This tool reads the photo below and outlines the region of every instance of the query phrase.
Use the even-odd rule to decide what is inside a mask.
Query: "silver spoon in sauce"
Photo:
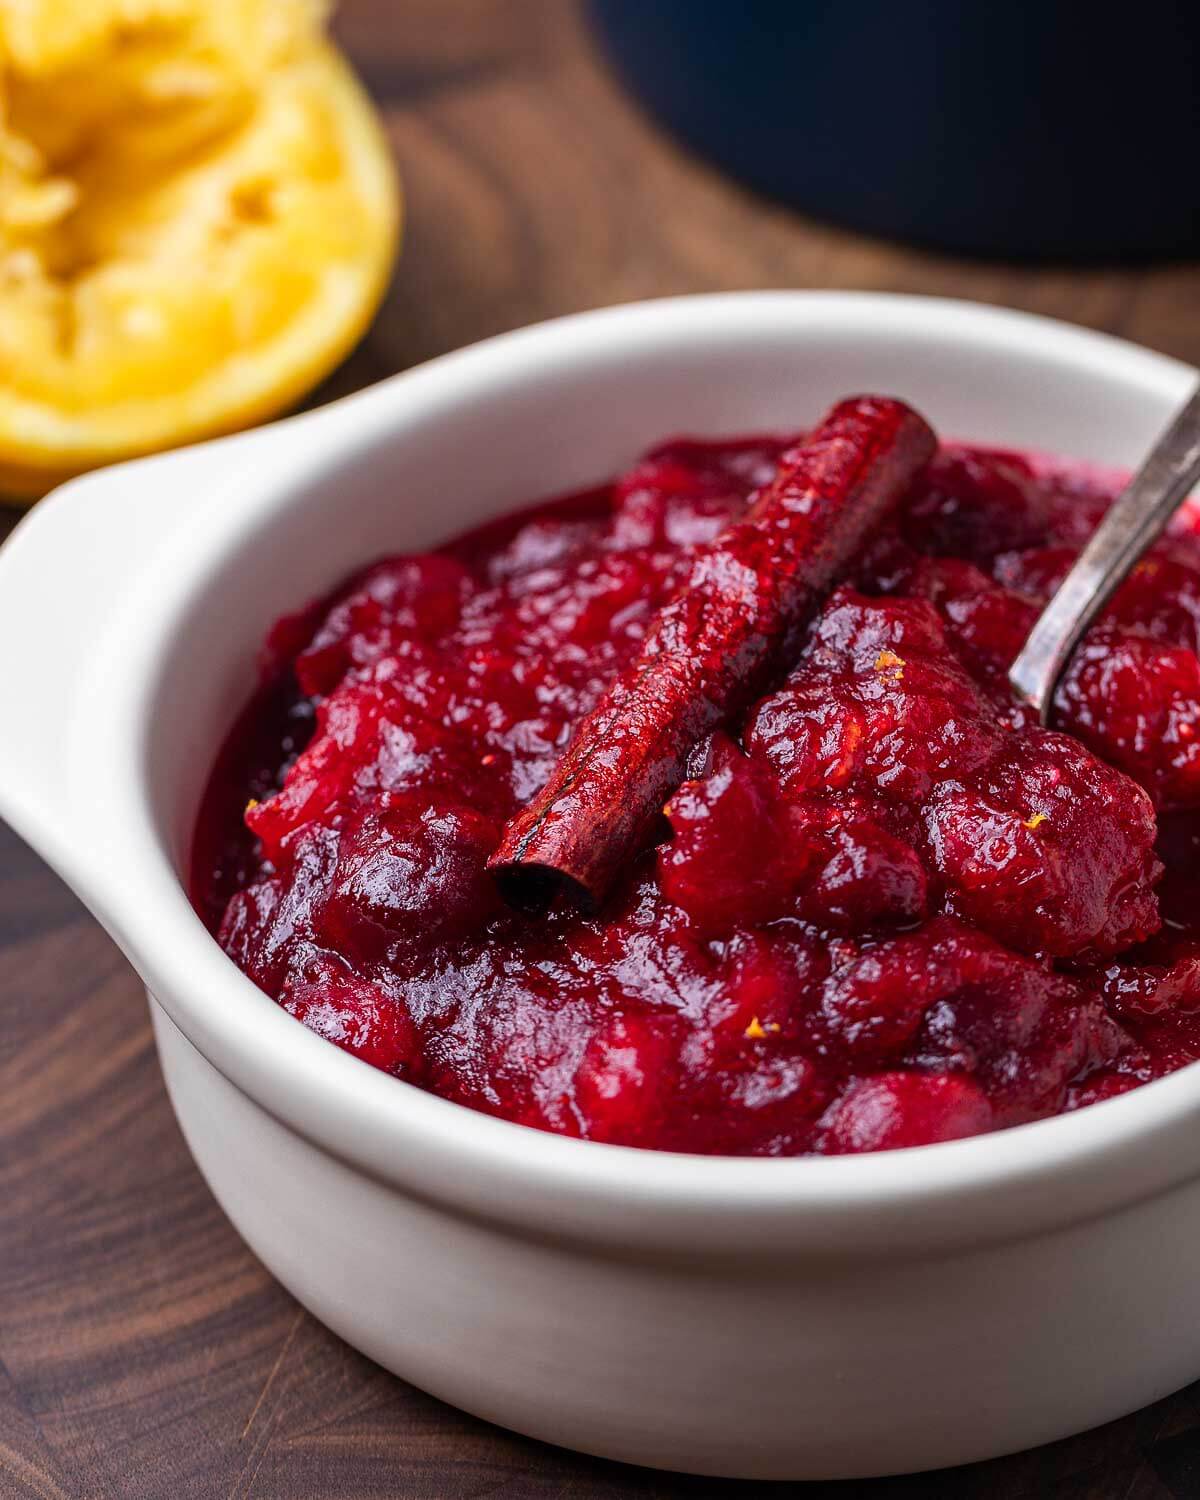
[[[1109,511],[1035,623],[1009,673],[1009,681],[1019,698],[1036,709],[1043,724],[1049,722],[1056,688],[1080,640],[1144,552],[1159,537],[1178,508],[1200,481],[1200,388],[1199,384]]]

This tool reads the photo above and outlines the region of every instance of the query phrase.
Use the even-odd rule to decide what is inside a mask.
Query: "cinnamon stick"
[[[687,582],[656,616],[635,658],[585,719],[542,791],[510,821],[489,864],[508,902],[525,910],[541,910],[563,889],[587,909],[595,909],[618,874],[643,848],[666,799],[683,778],[689,750],[705,735],[768,688],[772,675],[784,673],[816,608],[844,572],[865,539],[936,450],[936,436],[918,413],[895,399],[863,395],[837,404],[807,438],[783,456],[778,472],[744,517],[731,525],[696,561]]]

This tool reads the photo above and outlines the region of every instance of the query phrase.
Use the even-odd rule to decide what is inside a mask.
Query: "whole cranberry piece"
[[[231,959],[261,987],[273,992],[278,981],[279,962],[272,964],[267,952],[272,928],[284,894],[284,883],[275,876],[260,880],[235,893],[228,902],[217,934],[218,942]]]
[[[924,1017],[905,1051],[905,1059],[924,1068],[970,1073],[991,1101],[997,1125],[1019,1123],[1061,1110],[1069,1083],[1077,1077],[1118,1057],[1128,1040],[1108,1016],[1091,986],[1057,973],[1045,965],[1017,954],[968,924],[940,916],[910,940],[925,950],[924,971],[919,982],[925,1001]]]
[[[934,602],[943,620],[949,645],[1000,706],[1007,707],[1011,696],[1005,675],[1021,649],[1035,619],[1038,607],[1012,587],[999,585],[974,565],[958,559],[933,558],[924,560],[913,578],[912,589]]]
[[[856,1080],[824,1116],[825,1150],[831,1154],[868,1152],[941,1142],[984,1133],[992,1127],[992,1108],[982,1090],[970,1079],[957,1074],[924,1074],[916,1072],[890,1072]]]
[[[594,1032],[585,1050],[573,1082],[575,1102],[586,1135],[591,1139],[634,1145],[649,1129],[672,1090],[674,1079],[674,1048],[665,1023],[655,1024],[651,1018],[630,1013],[613,1015]]]
[[[1182,942],[1162,956],[1164,961],[1114,964],[1104,974],[1103,993],[1110,1012],[1124,1023],[1136,1026],[1141,1021],[1188,1014],[1200,1015],[1200,942]]]
[[[1200,660],[1193,650],[1161,643],[1128,629],[1106,624],[1089,635],[1058,692],[1057,705],[1066,725],[1098,753],[1136,778],[1163,807],[1200,807]]]
[[[1183,646],[1192,651],[1200,651],[1200,573],[1194,543],[1187,547],[1187,559],[1173,554],[1181,549],[1181,539],[1169,537],[1145,555],[1135,566],[1110,605],[1108,613],[1112,620],[1166,643]]]
[[[362,952],[378,958],[395,939],[441,940],[485,922],[499,906],[496,890],[484,866],[499,834],[492,821],[460,805],[423,807],[414,799],[386,795],[363,811],[344,819],[340,832],[336,866],[317,920],[318,929],[330,944],[343,952]]]
[[[1049,500],[1030,463],[1020,454],[944,445],[929,465],[922,484],[908,504],[901,519],[903,534],[919,551],[946,553],[980,562],[999,552],[1036,544],[1044,536],[1049,516]]]
[[[340,593],[305,649],[295,658],[295,674],[305,694],[327,695],[351,668],[370,665],[402,639],[415,634],[434,640],[457,625],[462,605],[471,588],[471,579],[462,564],[442,554],[390,557],[359,573]]]
[[[851,818],[829,829],[824,838],[828,857],[816,863],[810,880],[804,883],[798,895],[797,910],[806,919],[823,928],[836,931],[859,933],[881,926],[914,922],[926,914],[929,877],[915,849],[869,818]]]
[[[1002,736],[995,713],[948,646],[945,630],[933,605],[925,599],[866,599],[841,589],[816,625],[810,666],[827,672],[832,683],[845,682],[864,713],[864,746],[861,778],[873,791],[895,801],[919,801],[945,776],[968,774],[988,761]]]
[[[1021,951],[1066,957],[1116,952],[1151,935],[1161,925],[1154,890],[1162,868],[1153,851],[1156,828],[1150,800],[1135,783],[1065,735],[1033,730],[1011,737],[1006,749],[981,776],[965,784],[948,782],[937,790],[926,809],[929,839],[939,874],[945,883],[947,908]]]
[[[817,1061],[794,1049],[781,1045],[771,1033],[755,1044],[756,1056],[746,1058],[740,1067],[728,1067],[714,1076],[715,1088],[701,1091],[706,1149],[727,1153],[788,1154],[810,1148],[815,1122],[830,1100],[832,1090]]]
[[[395,1074],[405,1072],[419,1051],[417,1030],[401,1001],[378,984],[357,976],[348,965],[327,954],[318,961],[305,966],[301,976],[288,981],[280,990],[279,1001],[283,1008],[316,1033],[372,1065]]]
[[[835,1047],[853,1068],[870,1067],[903,1051],[920,1028],[927,1006],[938,994],[932,981],[936,976],[935,923],[917,932],[863,947],[848,943],[840,944],[822,994],[821,1009]]]
[[[659,851],[659,879],[664,895],[683,909],[707,931],[718,934],[742,925],[759,925],[795,912],[799,885],[823,853],[819,832],[778,797],[759,768],[726,740],[715,743],[712,773],[704,780],[683,783],[666,808],[674,838]]]
[[[451,792],[468,779],[474,784],[486,782],[480,756],[450,720],[454,695],[445,678],[444,662],[437,652],[416,641],[407,644],[402,658],[384,656],[365,671],[350,673],[317,708],[315,734],[288,770],[280,791],[247,811],[246,824],[262,842],[265,857],[277,863],[285,838],[308,821],[330,822],[340,807],[386,792]]]
[[[824,988],[822,1010],[828,1030],[827,1052],[852,1074],[873,1071],[881,1064],[919,1066],[921,1070],[970,1074],[988,1096],[999,1124],[1034,1118],[1061,1107],[1067,1084],[1082,1071],[1114,1059],[1121,1039],[1094,995],[1079,985],[1010,950],[964,922],[940,915],[912,934],[858,947],[847,943]]]
[[[314,913],[327,892],[337,853],[337,832],[315,824],[297,829],[284,843],[278,873],[247,888],[229,903],[220,932],[220,941],[258,985],[272,992],[315,946]]]
[[[863,767],[868,749],[866,713],[842,685],[813,680],[799,680],[761,701],[750,719],[745,736],[746,747],[752,758],[771,768],[785,796],[793,799],[815,792],[839,790],[851,786]]]
[[[1046,547],[1035,547],[1001,554],[994,559],[993,572],[995,579],[1002,587],[1031,601],[1044,602],[1055,592],[1078,557],[1078,549],[1071,546],[1057,545]]]
[[[753,438],[731,444],[718,453],[709,444],[681,438],[659,446],[615,484],[613,538],[618,548],[691,547],[712,541],[734,516],[744,509],[749,494],[772,477],[785,442],[778,438]]]
[[[764,1023],[769,1033],[777,1035],[784,1026],[791,1033],[793,1017],[815,999],[828,972],[828,945],[818,939],[801,941],[794,932],[742,931],[723,947],[719,998],[710,1015],[714,1036],[724,1049],[742,1052],[747,1030],[763,1029]]]

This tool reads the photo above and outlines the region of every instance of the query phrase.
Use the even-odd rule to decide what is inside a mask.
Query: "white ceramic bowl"
[[[664,434],[797,427],[845,392],[880,389],[910,399],[945,433],[1131,464],[1189,388],[1186,367],[1105,337],[996,309],[904,297],[784,293],[690,298],[596,312],[519,332],[443,358],[336,405],[248,435],[99,473],[71,484],[35,510],[0,553],[0,810],[81,894],[145,978],[170,1095],[193,1153],[217,1197],[255,1252],[314,1314],[382,1364],[450,1402],[527,1434],[638,1464],[745,1477],[854,1477],[959,1463],[1046,1441],[1123,1414],[1200,1375],[1200,1068],[1070,1116],[960,1142],[853,1159],[742,1160],[650,1153],[559,1138],[472,1113],[377,1072],[303,1029],[234,968],[193,915],[181,882],[198,795],[220,738],[251,687],[255,649],[270,621],[381,551],[422,547],[513,504],[601,479]]]

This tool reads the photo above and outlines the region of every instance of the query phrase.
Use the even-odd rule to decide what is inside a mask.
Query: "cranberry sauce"
[[[1111,500],[1115,485],[1090,471],[1014,455],[947,445],[814,622],[790,673],[742,719],[700,746],[655,835],[595,918],[562,907],[536,918],[506,908],[484,866],[506,821],[531,798],[693,560],[774,473],[783,439],[666,443],[610,486],[504,519],[430,554],[384,558],[272,632],[263,655],[263,686],[223,749],[202,809],[195,847],[194,898],[229,956],[300,1022],[373,1065],[452,1100],[544,1130],[645,1147],[733,1154],[842,1153],[943,1141],[1061,1112],[1116,1094],[1200,1058],[1200,534],[1182,525],[1142,561],[1077,656],[1057,701],[1059,733],[1042,730],[1008,692],[1005,674],[1038,610]]]

